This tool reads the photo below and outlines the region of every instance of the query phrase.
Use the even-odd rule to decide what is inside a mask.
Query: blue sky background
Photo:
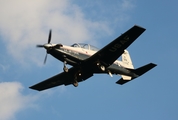
[[[167,1],[163,0],[149,1],[127,0],[111,0],[113,1],[101,0],[94,1],[88,0],[85,1],[81,0],[33,0],[29,1],[19,0],[0,0],[0,54],[0,120],[24,120],[41,119],[45,120],[74,119],[86,119],[84,120],[99,119],[106,120],[110,119],[115,120],[119,119],[126,120],[134,119],[141,120],[165,120],[169,119],[174,120],[178,120],[178,98],[177,94],[178,88],[178,76],[177,72],[178,64],[178,49],[177,34],[178,24],[177,26],[178,17],[177,13],[178,9],[176,0]],[[45,55],[45,50],[35,48],[36,44],[45,44],[47,40],[49,29],[53,30],[52,43],[61,43],[69,46],[75,42],[84,42],[89,43],[101,48],[116,38],[135,24],[139,25],[147,29],[128,49],[131,55],[135,68],[139,67],[150,62],[158,64],[159,65],[139,78],[122,86],[114,84],[121,76],[115,76],[112,78],[108,75],[96,75],[84,82],[80,83],[78,87],[68,86],[62,86],[40,92],[29,89],[28,87],[43,80],[61,72],[63,63],[48,55],[48,59],[45,66],[43,62]]]

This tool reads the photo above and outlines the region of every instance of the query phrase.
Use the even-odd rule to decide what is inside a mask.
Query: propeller
[[[44,60],[44,65],[46,63],[47,57],[47,52]]]
[[[51,38],[52,30],[50,28],[48,40],[48,44],[50,44],[51,40]]]
[[[52,30],[49,31],[48,43],[46,44],[50,44],[51,40],[52,32]],[[44,45],[38,45],[35,47],[45,47],[45,43]]]
[[[49,49],[49,45],[51,41],[52,31],[51,29],[49,32],[48,43],[43,45],[38,45],[35,47],[41,48],[42,48],[42,47],[47,49],[48,47]],[[47,54],[49,53],[46,53],[44,61],[44,65],[45,64],[47,59]]]
[[[37,45],[37,47],[44,47],[44,45]]]

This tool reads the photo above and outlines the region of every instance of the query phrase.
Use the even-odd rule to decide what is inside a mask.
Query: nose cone
[[[44,44],[44,48],[47,49],[51,48],[52,46],[52,44]]]

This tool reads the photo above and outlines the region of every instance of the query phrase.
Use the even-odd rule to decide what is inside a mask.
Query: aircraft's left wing
[[[75,78],[74,78],[78,71],[78,69],[73,67],[71,68],[70,68],[68,72],[63,72],[52,77],[47,79],[48,80],[45,80],[37,84],[30,87],[32,89],[40,91],[54,87],[62,85],[68,85],[73,83]],[[78,77],[77,81],[80,82],[83,80],[84,80],[92,76],[88,75],[88,77],[86,78]]]
[[[135,25],[123,34],[107,45],[92,56],[90,58],[86,59],[86,62],[87,64],[99,61],[100,62],[106,67],[110,66],[115,60],[123,54],[124,50],[138,38],[145,30],[146,29]]]

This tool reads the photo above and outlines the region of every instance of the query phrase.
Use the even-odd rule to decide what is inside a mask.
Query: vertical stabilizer
[[[123,64],[122,65],[127,68],[134,69],[134,66],[133,66],[131,58],[128,51],[126,50],[124,50],[124,53],[122,55],[122,62]]]

